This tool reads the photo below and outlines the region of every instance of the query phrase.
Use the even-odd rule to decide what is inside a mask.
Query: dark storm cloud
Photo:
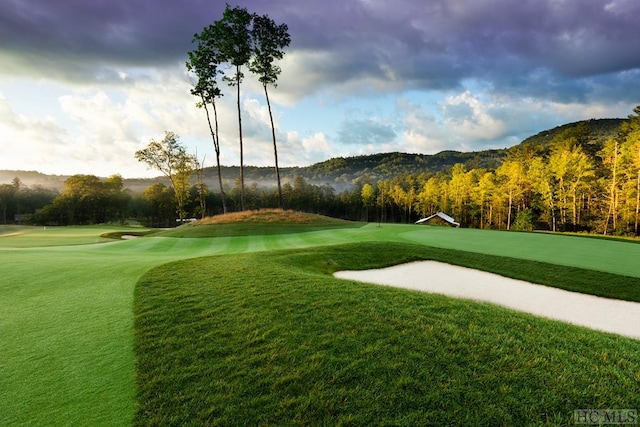
[[[480,81],[499,92],[569,101],[579,101],[603,95],[602,84],[613,85],[611,91],[629,99],[640,97],[640,84],[620,91],[620,85],[628,84],[629,73],[640,68],[640,28],[635,21],[640,14],[640,3],[636,0],[398,0],[326,0],[319,2],[292,0],[245,0],[238,3],[253,12],[267,13],[277,21],[288,23],[292,37],[290,52],[313,52],[324,55],[324,64],[311,63],[306,71],[315,76],[314,86],[344,85],[366,78],[394,88],[441,89],[458,87],[466,78]],[[7,0],[0,5],[0,51],[9,52],[27,65],[85,73],[118,65],[146,66],[181,62],[190,48],[193,34],[220,17],[224,6],[221,2],[190,0],[87,1],[83,0]],[[306,79],[303,63],[299,79]]]
[[[53,73],[57,77],[80,78],[84,75],[93,79],[103,79],[113,72],[110,67],[161,65],[183,59],[190,48],[193,34],[199,31],[221,13],[222,7],[213,7],[212,2],[195,0],[176,2],[171,0],[99,1],[69,0],[52,1],[46,0],[9,0],[0,4],[0,52],[8,53],[19,64],[32,71],[42,73]]]
[[[373,0],[359,1],[329,0],[302,5],[289,1],[281,0],[272,4],[293,31],[293,48],[325,53],[330,60],[321,65],[324,80],[313,79],[315,86],[327,86],[366,78],[375,79],[393,91],[399,87],[414,89],[444,89],[457,88],[466,80],[474,80],[498,93],[564,102],[594,102],[604,96],[635,102],[640,96],[637,71],[640,67],[640,28],[635,21],[640,14],[640,3],[636,0],[517,0],[399,0],[392,2]],[[318,64],[309,72],[314,74]]]

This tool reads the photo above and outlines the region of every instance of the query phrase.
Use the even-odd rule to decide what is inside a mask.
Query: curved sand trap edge
[[[634,338],[640,340],[640,303],[610,299],[572,292],[564,290],[508,278],[495,274],[433,261],[419,261],[381,269],[358,271],[345,271],[337,272],[333,275],[338,278],[389,286],[404,288],[491,303],[528,313],[581,326]]]

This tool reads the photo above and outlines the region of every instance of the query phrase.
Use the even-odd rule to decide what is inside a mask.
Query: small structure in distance
[[[435,219],[438,223],[445,223],[450,226],[459,227],[460,223],[456,222],[452,217],[442,212],[437,212],[437,213],[421,219],[415,222],[415,224],[425,224]]]

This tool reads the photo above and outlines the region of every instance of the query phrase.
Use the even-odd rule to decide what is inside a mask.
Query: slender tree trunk
[[[243,150],[243,141],[242,124],[241,117],[240,94],[240,68],[238,65],[236,68],[236,75],[238,79],[236,82],[237,84],[237,109],[238,115],[239,135],[240,157],[240,174],[241,196],[241,211],[245,211],[245,196],[244,173]]]
[[[581,193],[580,199],[580,203],[577,214],[577,220],[578,224],[581,224],[582,220],[582,211],[585,207],[585,197],[584,193]]]
[[[508,206],[507,221],[507,225],[506,229],[509,230],[510,230],[512,209],[512,198],[513,200],[512,193],[512,189],[509,189],[509,201]]]
[[[493,228],[492,223],[493,225],[493,204],[490,204],[489,207],[489,215],[488,222],[489,228]]]
[[[215,130],[215,140],[217,172],[218,180],[220,189],[223,208],[223,213],[227,213],[226,196],[224,191],[222,178],[221,173],[220,156],[220,152],[219,129],[218,124],[217,109],[215,103],[213,103],[214,114]]]
[[[618,148],[618,144],[616,140],[614,149],[613,160],[612,181],[610,189],[610,202],[609,209],[605,223],[604,230],[604,234],[606,235],[608,230],[609,218],[613,216],[613,228],[615,231],[617,224],[616,225],[617,207],[616,192],[617,166]]]
[[[205,109],[208,123],[209,127],[212,137],[214,145],[214,150],[216,155],[217,173],[223,208],[223,213],[227,213],[226,201],[221,174],[220,155],[220,148],[218,132],[218,126],[217,111],[216,107],[215,102],[212,102],[214,112],[215,132],[211,124],[210,115],[203,96],[202,98],[203,104]]]
[[[636,199],[635,220],[634,229],[635,235],[638,235],[638,231],[640,212],[640,170],[639,168],[637,176],[636,189]]]
[[[266,83],[262,86],[264,87],[266,101],[267,103],[271,126],[272,134],[272,138],[274,151],[275,165],[275,174],[277,183],[278,193],[278,199],[279,209],[284,209],[281,182],[278,161],[278,156],[276,140],[275,130],[271,107]]]
[[[575,187],[572,189],[573,205],[573,231],[576,231],[576,227],[578,220],[578,197],[576,188]]]

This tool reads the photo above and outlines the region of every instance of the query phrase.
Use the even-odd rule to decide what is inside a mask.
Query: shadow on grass
[[[342,221],[337,220],[335,222],[299,224],[297,223],[236,223],[208,224],[193,226],[188,224],[174,229],[164,231],[154,234],[154,236],[184,238],[232,237],[244,236],[265,235],[292,234],[304,232],[331,230],[364,227],[366,223]]]

